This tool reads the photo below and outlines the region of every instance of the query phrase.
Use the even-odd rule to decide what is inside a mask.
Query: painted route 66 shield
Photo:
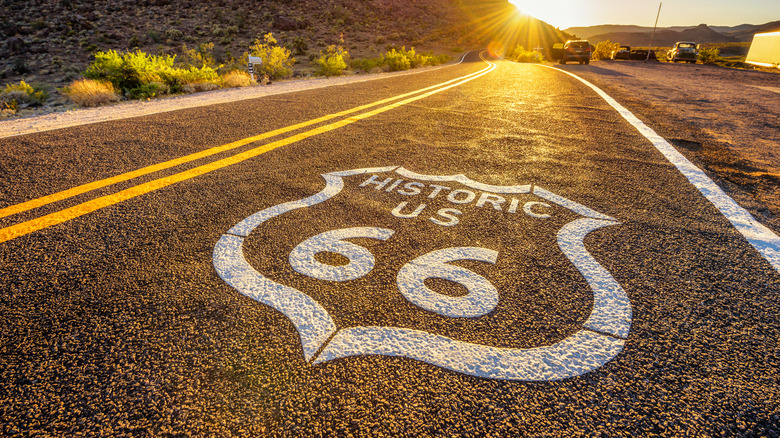
[[[403,168],[387,167],[324,173],[325,189],[312,196],[266,208],[241,221],[221,237],[214,250],[213,263],[220,277],[236,290],[284,314],[297,329],[305,359],[313,364],[359,355],[379,355],[407,357],[458,372],[488,378],[533,381],[556,380],[584,374],[600,367],[621,352],[631,324],[631,305],[623,289],[586,248],[585,237],[590,243],[618,221],[534,184],[511,186],[486,185],[461,175],[447,176],[421,175]]]

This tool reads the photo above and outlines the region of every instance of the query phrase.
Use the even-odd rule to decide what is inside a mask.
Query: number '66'
[[[465,268],[447,263],[459,260],[474,260],[495,264],[499,252],[493,250],[476,247],[454,247],[432,251],[405,264],[399,271],[396,278],[398,288],[405,298],[421,308],[449,317],[476,317],[484,315],[492,311],[498,303],[498,291],[488,280],[476,273]],[[294,248],[289,257],[290,264],[296,272],[320,280],[344,282],[366,276],[373,268],[376,261],[372,253],[366,248],[344,240],[352,238],[371,238],[385,241],[394,234],[394,230],[374,227],[354,227],[323,232],[304,241]],[[426,286],[423,281],[428,278],[440,278],[460,284],[468,290],[467,295],[455,297],[439,294]],[[339,254],[349,259],[349,263],[342,266],[333,266],[316,261],[315,254],[329,252]]]

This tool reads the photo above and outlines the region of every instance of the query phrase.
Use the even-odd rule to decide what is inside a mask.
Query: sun
[[[587,21],[588,10],[585,6],[583,1],[563,0],[508,0],[518,8],[521,13],[532,16],[553,26],[563,29],[581,24]]]

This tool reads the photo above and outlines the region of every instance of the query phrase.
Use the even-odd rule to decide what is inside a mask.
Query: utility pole
[[[648,48],[648,52],[647,54],[646,61],[649,61],[653,43],[654,41],[654,36],[656,31],[658,20],[660,16],[660,12],[662,4],[662,2],[659,2],[659,7],[653,31],[651,38],[650,46]]]

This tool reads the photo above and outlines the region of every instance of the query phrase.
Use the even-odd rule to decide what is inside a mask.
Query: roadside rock
[[[6,40],[5,45],[6,51],[11,54],[18,54],[23,52],[26,47],[26,45],[23,39],[18,37],[11,37]]]
[[[290,31],[298,29],[298,23],[295,21],[280,15],[276,15],[278,16],[274,17],[273,24],[274,28],[283,31]]]

